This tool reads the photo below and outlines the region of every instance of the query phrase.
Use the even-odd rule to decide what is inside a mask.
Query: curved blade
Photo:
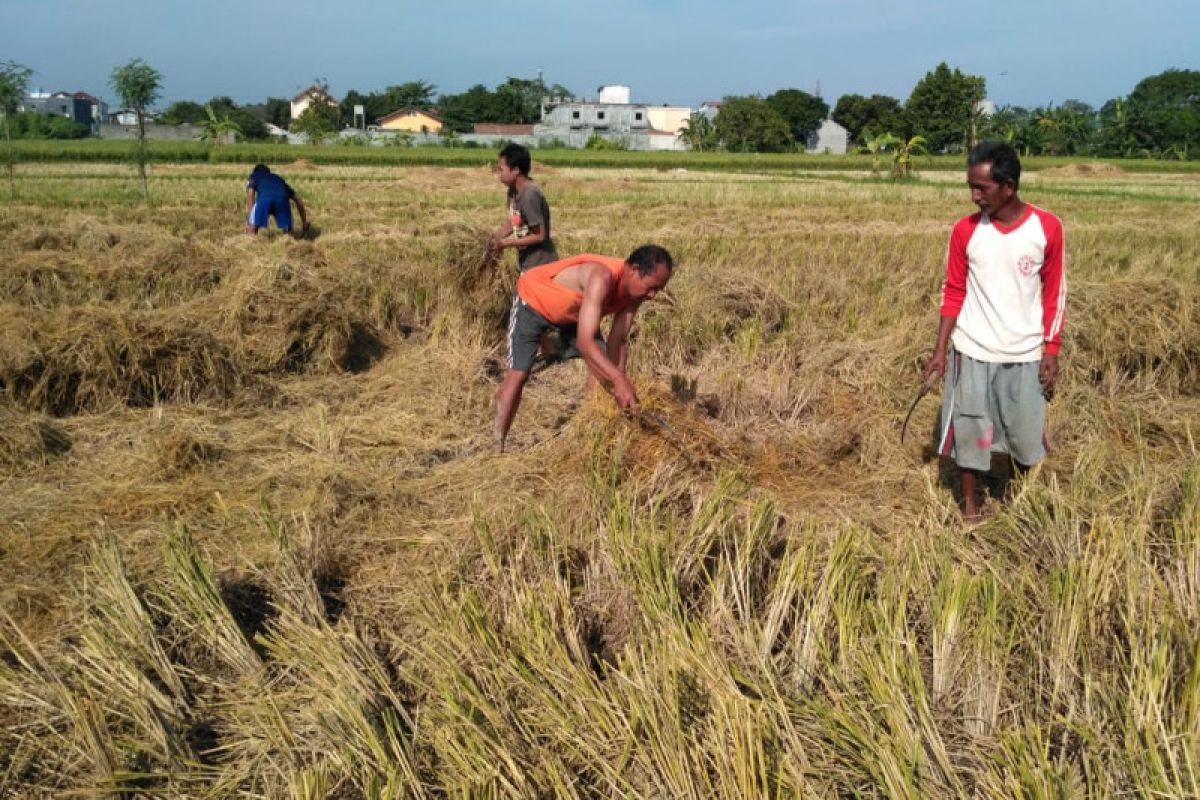
[[[673,425],[659,414],[645,411],[640,411],[635,414],[641,426],[655,428],[665,435],[668,440],[676,447],[687,464],[691,467],[694,463],[685,444]]]
[[[909,408],[902,425],[901,438],[901,443],[903,444],[911,417],[920,401],[931,389],[936,379],[932,374],[920,387],[917,394]]]

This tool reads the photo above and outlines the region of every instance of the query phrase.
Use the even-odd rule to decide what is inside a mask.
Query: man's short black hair
[[[264,164],[259,163],[254,166],[252,170],[252,175],[266,174],[270,174],[270,169]]]
[[[651,275],[658,265],[665,265],[669,275],[673,272],[673,259],[669,252],[661,246],[646,244],[635,249],[626,260],[628,264],[632,265],[641,276]]]
[[[525,146],[515,143],[510,143],[501,150],[499,156],[504,159],[509,168],[515,168],[523,175],[528,177],[531,169],[531,158],[529,150]]]
[[[1004,142],[996,141],[985,141],[977,144],[970,152],[968,158],[968,167],[984,163],[991,163],[991,179],[999,184],[1012,182],[1014,189],[1019,188],[1021,165],[1017,152],[1012,146]]]

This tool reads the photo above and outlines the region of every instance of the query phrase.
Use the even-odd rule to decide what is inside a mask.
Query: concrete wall
[[[192,124],[166,125],[149,123],[145,126],[147,140],[178,141],[191,141],[199,139],[202,132],[200,128]],[[127,140],[136,140],[138,136],[138,129],[136,125],[103,124],[98,126],[100,139]],[[231,133],[226,139],[226,143],[232,143],[234,139]]]
[[[689,149],[687,145],[680,137],[673,135],[652,134],[640,135],[635,134],[631,138],[629,144],[630,149],[637,150],[660,151],[685,151]]]
[[[344,129],[337,134],[338,140],[356,140],[365,141],[368,146],[387,146],[402,142],[401,146],[409,145],[413,146],[426,145],[436,146],[444,144],[444,137],[438,133],[424,133],[399,130],[385,130],[372,126],[366,131],[355,129]],[[308,141],[304,134],[289,133],[287,136],[290,144],[303,144]]]
[[[657,106],[648,106],[647,111],[649,120],[651,125],[654,129],[675,134],[683,127],[690,117],[691,109],[686,107]]]
[[[471,133],[460,136],[460,142],[472,142],[482,147],[499,150],[502,145],[511,142],[523,145],[532,149],[549,144],[549,139],[530,134],[505,135],[499,134],[485,134]]]
[[[483,148],[498,150],[502,143],[515,142],[533,149],[555,145],[573,148],[583,148],[592,135],[600,135],[607,140],[620,143],[630,150],[683,151],[688,147],[676,136],[650,133],[646,131],[623,134],[603,133],[592,129],[566,130],[540,125],[534,127],[534,133],[515,135],[470,133],[458,135],[457,140],[462,143],[472,143]],[[368,146],[387,146],[398,140],[413,146],[427,145],[438,146],[446,144],[446,138],[443,134],[431,133],[425,134],[383,130],[373,127],[365,131],[349,129],[338,132],[338,138],[343,140],[360,139]],[[290,144],[305,144],[307,139],[301,134],[287,133],[287,139]]]

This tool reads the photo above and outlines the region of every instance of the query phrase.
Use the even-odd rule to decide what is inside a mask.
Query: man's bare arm
[[[589,369],[623,409],[637,406],[636,393],[624,372],[596,342],[603,305],[610,292],[615,290],[615,278],[602,266],[592,265],[584,281],[583,297],[577,327],[577,346]],[[623,339],[625,334],[618,331]]]
[[[502,225],[493,232],[492,237],[495,242],[497,242],[511,235],[513,231],[513,226],[511,220],[506,219]]]
[[[627,344],[628,336],[640,304],[631,307],[623,311],[615,317],[608,339],[608,357],[623,373],[627,374],[628,349]]]
[[[305,206],[298,194],[293,194],[291,199],[296,205],[301,221],[301,234],[308,228],[307,214]]]
[[[504,239],[499,243],[500,247],[514,247],[521,248],[537,244],[544,242],[546,238],[544,228],[540,225],[530,227],[530,232],[525,236],[509,239]],[[509,223],[509,233],[511,233],[511,223]]]
[[[922,376],[925,381],[930,381],[936,378],[941,378],[945,374],[948,343],[957,321],[957,317],[940,317],[938,334],[933,351],[923,368]]]
[[[247,203],[245,223],[246,230],[249,231],[253,228],[252,221],[252,214],[257,192],[251,188],[247,188]]]

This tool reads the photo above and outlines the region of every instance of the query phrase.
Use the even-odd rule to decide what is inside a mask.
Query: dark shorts
[[[268,228],[268,217],[274,217],[277,228],[282,231],[290,231],[293,224],[289,199],[285,197],[268,197],[258,196],[251,212],[249,223],[258,228]]]
[[[562,347],[558,357],[564,359],[581,357],[577,344],[577,324],[553,325],[531,308],[518,296],[515,296],[510,314],[508,332],[508,367],[513,370],[527,372],[531,370],[540,345],[543,334],[552,330],[558,332]],[[606,346],[603,336],[597,331],[596,342],[602,348]]]

